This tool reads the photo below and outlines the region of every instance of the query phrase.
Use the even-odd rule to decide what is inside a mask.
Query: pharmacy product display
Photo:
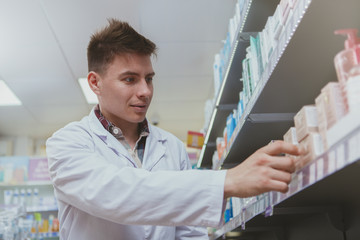
[[[0,235],[4,237],[0,239],[12,239],[16,240],[29,239],[58,239],[59,223],[57,216],[57,202],[54,196],[52,186],[47,168],[47,158],[17,157],[0,157],[1,166],[6,166],[0,170]]]
[[[359,16],[356,10],[360,8],[360,2],[354,0],[338,1],[312,0],[282,1],[273,2],[271,6],[262,6],[263,2],[254,0],[243,4],[248,7],[245,21],[237,25],[246,26],[252,20],[251,16],[255,14],[262,15],[267,7],[273,11],[263,20],[261,29],[249,28],[238,30],[232,46],[231,56],[225,66],[220,87],[214,100],[210,118],[205,136],[205,141],[198,166],[212,169],[226,168],[238,164],[260,147],[275,139],[281,139],[299,145],[308,151],[297,160],[297,171],[293,175],[289,191],[285,194],[271,192],[242,201],[230,199],[224,216],[225,226],[214,230],[212,238],[216,239],[231,230],[242,231],[242,236],[269,239],[269,234],[277,235],[279,239],[359,239],[359,234],[360,193],[349,191],[349,186],[358,187],[360,167],[357,163],[360,158],[360,112],[359,85],[360,81],[359,50],[359,39],[356,29],[342,29],[349,26],[359,28]],[[339,34],[348,37],[342,40]]]
[[[13,207],[1,208],[0,211],[0,239],[7,240],[28,240],[51,239],[58,238],[59,224],[59,220],[52,215],[47,219],[42,218],[41,214],[37,213],[34,215],[27,215],[23,207],[19,206],[20,207],[11,206]]]

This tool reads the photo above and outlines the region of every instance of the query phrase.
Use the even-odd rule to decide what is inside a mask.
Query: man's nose
[[[144,79],[143,79],[139,82],[138,91],[138,96],[141,97],[150,97],[152,94],[153,89],[152,86],[151,81],[150,83],[148,82]]]

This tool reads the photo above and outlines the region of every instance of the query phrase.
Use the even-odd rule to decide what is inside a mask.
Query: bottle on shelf
[[[13,193],[12,202],[12,204],[17,205],[19,204],[19,190],[17,189],[15,189]]]
[[[339,82],[344,86],[349,77],[350,70],[355,66],[360,64],[360,39],[357,35],[358,29],[342,29],[335,31],[335,34],[343,35],[347,36],[347,40],[345,40],[345,49],[341,51],[335,56],[334,61],[337,75]]]
[[[30,188],[29,187],[26,191],[26,205],[28,206],[32,206],[32,189]]]
[[[4,190],[4,204],[6,205],[10,205],[12,203],[13,191],[14,190],[9,189],[11,190]]]
[[[33,192],[32,201],[32,206],[34,207],[39,206],[40,203],[39,198],[39,192],[38,188],[34,188]]]
[[[25,189],[21,189],[20,192],[20,205],[25,206],[26,202],[26,193]]]

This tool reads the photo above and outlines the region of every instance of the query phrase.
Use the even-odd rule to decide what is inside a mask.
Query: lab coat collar
[[[145,169],[150,170],[157,164],[165,153],[166,149],[164,143],[168,137],[160,130],[148,123],[150,133],[147,137],[145,149],[144,159],[143,166]],[[134,167],[138,167],[137,165],[123,145],[113,136],[104,128],[97,118],[94,112],[94,109],[92,109],[89,115],[89,122],[90,128],[93,132],[96,135],[110,148],[118,155],[122,155],[130,161]]]

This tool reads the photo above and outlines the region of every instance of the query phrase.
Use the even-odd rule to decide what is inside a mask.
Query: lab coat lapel
[[[127,160],[131,162],[134,167],[139,167],[131,157],[129,153],[125,148],[114,136],[110,135],[108,138],[108,141],[106,141],[107,146],[119,156],[121,157],[125,157]]]
[[[150,133],[148,137],[147,137],[145,149],[144,160],[144,165],[143,165],[147,170],[151,171],[154,166],[158,163],[165,154],[166,150],[165,144],[166,138],[166,137],[161,134],[156,128],[150,125],[149,124],[150,129]]]
[[[118,156],[126,158],[134,167],[138,167],[135,162],[131,157],[129,153],[122,144],[103,127],[97,118],[94,112],[94,110],[92,110],[89,117],[90,124],[89,124],[91,129],[95,135],[97,135],[107,146],[109,148]]]

